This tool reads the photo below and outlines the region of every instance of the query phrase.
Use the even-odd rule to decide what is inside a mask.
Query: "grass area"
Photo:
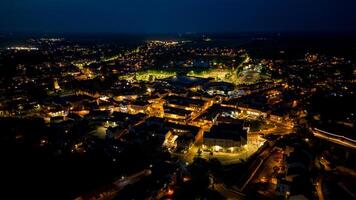
[[[133,73],[119,77],[120,79],[133,80],[133,79],[141,81],[153,81],[157,79],[163,79],[175,76],[177,74],[175,71],[169,70],[142,70],[144,71],[139,71],[135,73]]]
[[[193,70],[188,72],[187,75],[190,76],[198,77],[203,78],[213,78],[217,81],[232,82],[234,82],[233,78],[232,80],[233,72],[231,69],[207,69],[209,70],[201,71],[193,71]]]
[[[269,79],[269,76],[259,71],[262,66],[256,66],[257,72],[253,67],[245,68],[245,63],[249,60],[247,56],[238,66],[230,67],[219,68],[205,67],[197,67],[193,68],[175,67],[167,69],[152,69],[139,71],[135,73],[131,73],[118,78],[129,80],[149,81],[153,81],[157,79],[163,79],[178,75],[179,74],[185,74],[188,76],[203,78],[212,78],[216,81],[221,81],[231,83],[236,85],[243,84],[252,84],[265,79]]]

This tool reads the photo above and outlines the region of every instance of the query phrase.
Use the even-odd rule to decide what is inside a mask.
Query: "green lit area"
[[[270,76],[266,74],[264,74],[257,70],[253,69],[254,70],[248,69],[240,69],[241,71],[242,72],[238,72],[240,68],[237,69],[211,69],[204,71],[191,71],[186,74],[189,76],[191,76],[203,78],[212,78],[216,81],[221,81],[231,83],[236,85],[243,84],[252,84],[270,78]]]
[[[187,75],[190,76],[198,77],[203,78],[212,78],[217,81],[231,82],[232,84],[234,81],[234,74],[232,70],[228,69],[207,69],[209,70],[201,71],[193,71],[193,70],[188,72]]]
[[[114,61],[120,58],[121,55],[114,55],[116,56],[109,57],[105,57],[101,58],[101,61],[104,62],[109,62]]]
[[[121,79],[131,80],[146,81],[153,81],[159,79],[163,79],[175,76],[177,73],[177,72],[170,70],[142,70],[144,71],[139,71],[135,73],[133,73],[118,77]]]
[[[246,65],[250,60],[249,56],[247,55],[246,55],[244,60],[236,67],[219,68],[215,68],[201,71],[197,71],[193,70],[188,72],[187,75],[189,76],[193,76],[203,78],[212,78],[216,81],[221,81],[231,83],[236,85],[243,84],[252,84],[270,78],[269,74],[262,72],[266,70],[264,70],[264,66],[260,65]]]
[[[216,63],[209,67],[196,67],[192,68],[174,67],[167,69],[152,69],[139,71],[135,73],[132,73],[118,77],[121,79],[129,80],[148,81],[152,81],[160,79],[163,79],[175,76],[178,74],[202,78],[210,78],[216,81],[221,82],[226,82],[231,83],[236,85],[245,84],[253,84],[270,78],[270,75],[267,74],[264,66],[260,65],[256,65],[246,64],[251,60],[247,54],[244,59],[236,66],[228,66],[221,64]]]

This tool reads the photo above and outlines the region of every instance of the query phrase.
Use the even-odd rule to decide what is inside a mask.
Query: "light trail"
[[[351,148],[356,149],[356,141],[352,139],[348,138],[347,137],[338,135],[325,131],[316,128],[312,128],[313,135],[319,138],[324,139],[337,144],[345,146]]]

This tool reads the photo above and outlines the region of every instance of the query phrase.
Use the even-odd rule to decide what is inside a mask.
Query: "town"
[[[315,48],[296,48],[267,45],[257,49],[253,42],[281,40],[287,42],[274,35],[254,35],[245,39],[247,44],[213,35],[188,35],[179,36],[130,38],[122,41],[109,38],[89,41],[72,36],[50,37],[29,37],[0,49],[1,96],[0,105],[1,146],[8,171],[14,172],[20,180],[10,173],[5,179],[15,181],[16,188],[26,188],[36,180],[38,185],[26,193],[48,199],[263,199],[354,199],[356,179],[355,160],[356,152],[355,121],[356,61],[354,55],[331,52]]]

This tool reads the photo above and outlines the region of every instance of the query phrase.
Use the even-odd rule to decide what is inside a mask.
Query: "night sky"
[[[86,32],[149,33],[220,32],[265,32],[300,31],[356,31],[356,0],[0,0],[0,32]]]

